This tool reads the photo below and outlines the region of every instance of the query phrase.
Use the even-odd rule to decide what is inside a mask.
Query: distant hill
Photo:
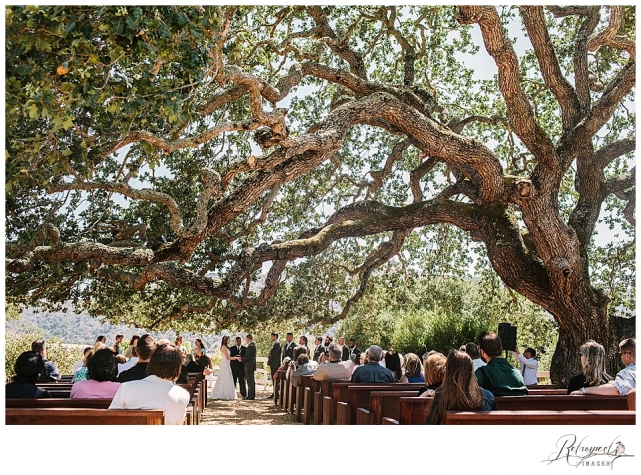
[[[148,331],[124,325],[112,325],[108,323],[102,323],[99,319],[91,317],[86,313],[73,313],[73,311],[61,312],[39,312],[31,308],[24,310],[19,320],[5,322],[6,333],[18,332],[25,326],[39,328],[45,332],[45,338],[58,337],[65,343],[91,346],[98,335],[106,336],[108,344],[112,344],[116,334],[122,334],[127,342],[134,334],[141,335]],[[193,345],[194,338],[201,338],[207,350],[218,345],[221,336],[212,334],[208,335],[204,334],[182,333],[184,341]],[[168,331],[166,332],[150,332],[154,339],[166,338],[173,342],[176,336],[176,332]]]

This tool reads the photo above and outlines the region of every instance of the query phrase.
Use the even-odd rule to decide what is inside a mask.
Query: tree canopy
[[[159,329],[247,326],[270,319],[297,318],[304,322],[330,324],[343,319],[366,292],[369,279],[391,264],[421,276],[466,274],[473,264],[469,241],[506,286],[553,314],[559,326],[558,364],[589,337],[608,344],[608,306],[621,315],[634,307],[635,6],[513,6],[6,6],[6,285],[8,297],[15,303],[53,306],[66,302],[112,321]],[[603,246],[594,243],[595,228],[600,221],[618,230],[618,239]]]

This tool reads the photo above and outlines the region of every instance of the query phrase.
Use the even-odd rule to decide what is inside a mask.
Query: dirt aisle
[[[298,424],[295,420],[295,416],[275,405],[273,399],[266,398],[271,394],[271,391],[264,391],[256,390],[256,399],[252,401],[247,401],[240,399],[232,401],[212,400],[208,400],[207,408],[204,412],[201,421],[201,425],[287,425]]]

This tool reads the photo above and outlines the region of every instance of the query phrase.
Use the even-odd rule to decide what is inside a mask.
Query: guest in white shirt
[[[170,344],[156,346],[147,367],[147,377],[141,380],[126,382],[121,385],[115,395],[109,409],[145,409],[149,410],[160,409],[165,411],[165,425],[180,425],[184,422],[187,406],[190,400],[189,392],[173,382],[180,376],[183,358],[181,350],[175,346]]]

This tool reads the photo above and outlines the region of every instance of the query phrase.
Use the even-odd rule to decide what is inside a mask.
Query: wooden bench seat
[[[107,409],[112,402],[112,398],[42,398],[40,399],[6,399],[5,404],[6,408],[51,408],[55,407],[64,408],[84,408]]]
[[[164,424],[164,410],[117,410],[86,408],[55,408],[7,408],[5,414],[5,425],[12,425],[160,425]]]
[[[484,425],[634,425],[636,412],[627,410],[619,411],[592,410],[582,411],[577,410],[567,411],[500,411],[459,412],[453,411],[445,411],[443,421],[445,425],[479,424]]]
[[[554,395],[505,396],[495,398],[499,410],[525,411],[530,410],[547,410],[556,411],[579,410],[627,410],[627,398],[623,396],[600,396],[588,395],[578,396]],[[414,398],[400,397],[400,415],[398,422],[404,425],[421,425],[425,423],[433,398]]]

